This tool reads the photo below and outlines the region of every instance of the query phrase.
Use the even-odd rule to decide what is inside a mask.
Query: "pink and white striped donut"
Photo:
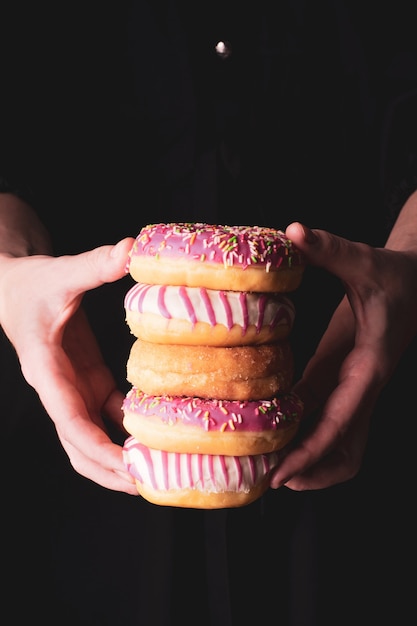
[[[128,470],[135,479],[138,492],[149,501],[158,504],[200,508],[220,508],[246,505],[258,498],[268,487],[268,479],[271,472],[278,462],[279,452],[249,456],[230,456],[168,452],[147,447],[131,436],[126,441],[123,448],[124,461]]]
[[[136,283],[126,294],[124,302],[127,323],[132,333],[137,337],[146,341],[158,343],[223,346],[256,345],[278,341],[288,336],[293,326],[295,315],[295,308],[290,298],[283,294],[227,291],[208,289],[204,287],[192,287]]]

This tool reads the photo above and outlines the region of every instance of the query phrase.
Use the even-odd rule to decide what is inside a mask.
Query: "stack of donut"
[[[145,499],[155,504],[206,509],[243,506],[260,497],[268,487],[270,473],[278,463],[280,450],[295,436],[302,413],[302,402],[291,390],[294,365],[289,338],[295,313],[290,295],[300,284],[304,269],[303,257],[281,230],[253,226],[226,226],[197,223],[159,223],[142,228],[129,255],[127,269],[136,282],[125,297],[126,322],[135,338],[127,363],[127,379],[132,386],[123,403],[124,425],[129,435],[122,449],[126,466],[135,479],[138,491]]]

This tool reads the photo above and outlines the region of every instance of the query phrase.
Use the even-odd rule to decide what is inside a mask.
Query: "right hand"
[[[133,239],[127,237],[114,246],[104,246],[73,256],[54,257],[41,255],[16,258],[10,255],[0,255],[0,321],[2,328],[16,350],[25,379],[36,391],[49,416],[54,422],[59,439],[75,470],[83,476],[107,488],[137,495],[136,485],[124,466],[121,447],[112,442],[106,431],[103,416],[123,431],[121,406],[124,396],[117,388],[113,377],[102,356],[96,340],[80,305],[83,295],[86,291],[120,279],[126,274],[126,263]]]

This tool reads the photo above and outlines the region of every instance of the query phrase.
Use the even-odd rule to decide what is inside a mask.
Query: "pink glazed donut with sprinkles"
[[[304,269],[304,261],[301,253],[286,236],[282,230],[256,226],[238,226],[214,225],[203,223],[159,223],[144,226],[136,238],[128,259],[127,269],[136,282],[164,285],[178,285],[190,287],[203,287],[208,289],[255,292],[284,293],[297,289],[301,281]]]

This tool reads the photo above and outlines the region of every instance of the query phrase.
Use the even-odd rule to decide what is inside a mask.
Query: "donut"
[[[180,223],[153,223],[142,228],[130,250],[126,268],[136,282],[166,285],[173,285],[231,291],[250,292],[267,292],[280,293],[294,291],[300,284],[304,269],[304,262],[301,253],[283,231],[259,226],[238,226],[216,225],[201,223]]]
[[[272,397],[280,392],[288,391],[293,377],[293,354],[288,340],[273,344],[263,344],[259,346],[239,346],[229,347],[158,344],[137,339],[131,348],[127,364],[127,379],[131,384],[152,395],[178,395],[199,396],[203,398],[219,398],[231,400],[255,400]]]
[[[139,283],[135,283],[127,293],[124,302],[127,323],[133,335],[144,340],[157,343],[224,346],[247,345],[255,345],[277,341],[287,337],[293,326],[295,315],[295,309],[291,299],[282,294],[212,290],[204,287],[192,287]]]
[[[177,452],[239,456],[263,454],[278,450],[285,446],[295,434],[298,428],[303,408],[301,400],[293,393],[281,394],[269,400],[245,401],[233,401],[185,396],[150,395],[135,387],[131,387],[123,402],[123,425],[127,432],[143,444],[151,448],[172,452]]]
[[[244,506],[259,498],[268,488],[269,476],[279,460],[278,452],[251,456],[231,456],[194,454],[167,452],[146,447],[132,436],[125,441],[123,449],[123,456],[126,467],[135,480],[139,494],[151,503],[162,505],[211,509]]]

